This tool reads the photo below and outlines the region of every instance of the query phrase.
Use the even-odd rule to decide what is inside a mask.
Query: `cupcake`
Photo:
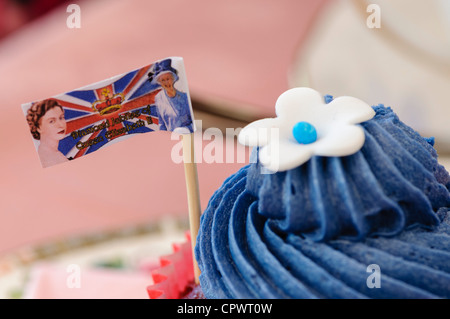
[[[424,138],[401,121],[391,108],[380,105],[371,107],[356,98],[323,96],[310,88],[296,88],[287,91],[280,96],[276,104],[276,118],[257,121],[242,129],[239,139],[243,144],[254,147],[250,163],[228,178],[214,194],[202,216],[194,253],[201,271],[200,280],[201,289],[205,298],[450,298],[450,174],[438,163],[433,138]]]

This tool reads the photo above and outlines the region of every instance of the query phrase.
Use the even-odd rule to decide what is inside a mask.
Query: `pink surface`
[[[180,56],[184,58],[191,95],[205,98],[218,97],[235,103],[237,109],[245,102],[250,109],[261,114],[273,113],[273,104],[280,93],[287,89],[287,73],[291,60],[324,1],[212,1],[201,0],[183,1],[112,1],[101,0],[79,2],[81,9],[81,29],[66,28],[67,13],[64,7],[16,32],[0,43],[0,85],[2,96],[0,124],[0,254],[26,244],[35,243],[89,231],[96,231],[149,221],[165,216],[187,216],[187,204],[183,165],[171,162],[171,150],[177,141],[170,141],[170,133],[160,132],[136,136],[78,160],[46,169],[41,168],[28,128],[20,107],[22,103],[45,98],[117,75],[169,56]],[[201,200],[203,209],[213,193],[229,175],[244,164],[214,164],[200,163],[198,167]]]
[[[119,270],[80,268],[73,268],[73,265],[40,264],[33,267],[31,272],[30,279],[25,289],[24,294],[24,299],[143,299],[148,298],[145,288],[151,280],[150,276],[145,273]]]

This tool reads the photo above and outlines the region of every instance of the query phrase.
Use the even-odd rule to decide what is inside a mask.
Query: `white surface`
[[[307,43],[298,53],[290,75],[290,86],[309,86],[321,92],[335,96],[349,95],[357,97],[372,105],[384,104],[393,108],[403,122],[417,130],[424,136],[434,136],[436,140],[436,147],[450,154],[450,132],[448,128],[450,119],[450,109],[448,95],[450,83],[450,13],[448,1],[435,0],[431,1],[414,1],[406,0],[386,1],[336,0],[323,13]],[[368,3],[379,4],[381,14],[381,28],[371,28],[367,26],[366,21],[370,14],[365,11]]]

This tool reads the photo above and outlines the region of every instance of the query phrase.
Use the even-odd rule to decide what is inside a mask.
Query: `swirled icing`
[[[252,163],[228,178],[212,197],[202,217],[195,253],[201,270],[200,282],[206,298],[450,298],[450,175],[438,162],[432,139],[426,139],[400,121],[391,109],[380,105],[373,108],[376,114],[373,119],[361,124],[365,135],[365,143],[358,152],[350,156],[323,158],[315,155],[306,163],[294,169],[273,174],[261,174],[259,161]],[[367,282],[369,274],[366,268],[372,264],[378,265],[383,276],[381,288],[370,288]],[[259,155],[256,148],[253,155]]]

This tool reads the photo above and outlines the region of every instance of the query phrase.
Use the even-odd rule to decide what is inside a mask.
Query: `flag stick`
[[[191,240],[194,267],[195,283],[199,284],[200,269],[196,260],[194,251],[200,223],[201,208],[200,201],[198,179],[194,148],[194,133],[182,135],[183,143],[183,155],[187,193],[189,213],[189,217]]]

